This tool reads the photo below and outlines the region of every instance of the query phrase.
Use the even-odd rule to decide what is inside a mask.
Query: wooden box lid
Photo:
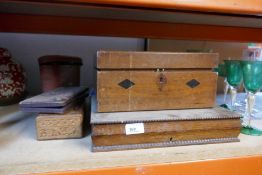
[[[166,69],[206,69],[210,69],[216,67],[218,63],[218,53],[190,53],[168,52],[145,52],[123,51],[97,51],[97,68],[100,69],[155,69],[159,68]]]

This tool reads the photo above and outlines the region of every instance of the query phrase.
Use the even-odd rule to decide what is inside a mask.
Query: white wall
[[[144,49],[144,39],[130,38],[106,37],[80,36],[58,35],[36,34],[28,34],[6,33],[0,33],[0,46],[9,49],[14,59],[21,63],[22,63],[27,75],[27,89],[30,94],[36,94],[40,92],[41,86],[40,88],[39,69],[37,59],[41,56],[49,54],[69,55],[73,56],[77,56],[82,58],[84,65],[81,69],[81,85],[85,85],[91,87],[95,87],[96,82],[95,73],[96,55],[96,51],[101,49],[112,50],[128,50],[139,51]]]

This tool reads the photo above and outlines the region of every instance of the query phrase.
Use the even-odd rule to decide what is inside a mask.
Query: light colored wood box
[[[178,53],[156,52],[132,52],[110,51],[99,51],[97,55],[97,100],[98,112],[132,111],[147,110],[181,109],[192,108],[205,108],[214,107],[215,103],[217,82],[217,73],[212,72],[212,68],[216,67],[218,63],[218,54],[212,53]]]
[[[64,114],[39,114],[36,119],[36,123],[37,139],[40,140],[59,139],[80,138],[82,137],[83,133],[83,129],[84,111],[83,107],[78,107],[71,110]]]

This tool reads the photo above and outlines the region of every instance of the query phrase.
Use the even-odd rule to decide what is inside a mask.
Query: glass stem
[[[248,125],[246,126],[251,127],[251,116],[254,104],[255,104],[255,94],[251,92],[248,92],[247,101],[247,111],[248,121]]]
[[[231,101],[231,106],[232,110],[235,110],[235,104],[237,93],[237,89],[231,86],[230,87]]]
[[[229,83],[228,85],[227,81],[225,77],[224,84],[225,82],[224,87],[224,103],[226,103],[226,99],[229,87]]]

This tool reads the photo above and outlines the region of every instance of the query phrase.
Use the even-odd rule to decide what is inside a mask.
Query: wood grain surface
[[[216,90],[217,74],[211,71],[197,70],[193,70],[191,71],[167,71],[161,72],[151,71],[97,71],[97,111],[100,112],[126,111],[149,110],[180,109],[185,108],[207,108],[215,106]],[[136,84],[127,89],[120,86],[119,83],[127,79]],[[186,84],[193,79],[197,80],[200,84],[193,88],[190,87]],[[159,77],[161,73],[162,73],[167,82],[161,85],[159,82]]]
[[[144,122],[144,132],[147,133],[152,133],[173,132],[185,132],[189,131],[206,130],[219,129],[223,129],[240,128],[241,124],[240,119],[222,119],[216,120],[212,119],[214,120],[205,120],[173,121],[151,122]],[[92,125],[92,136],[118,135],[122,134],[126,134],[125,129],[125,124],[94,124],[96,125]]]
[[[173,132],[151,133],[142,134],[126,135],[116,135],[106,136],[108,135],[100,136],[92,136],[92,142],[94,146],[105,146],[122,145],[133,144],[152,143],[167,142],[172,141],[177,141],[182,140],[180,141],[191,140],[207,139],[226,138],[233,138],[233,137],[237,138],[240,133],[240,129],[239,127],[237,128],[226,129],[220,130],[221,129],[205,130],[200,130],[181,132]]]
[[[218,62],[218,53],[189,53],[155,52],[142,52],[112,51],[97,51],[97,68],[102,69],[152,69],[162,68],[169,69],[180,68],[178,69],[185,68],[213,68],[217,66]]]

